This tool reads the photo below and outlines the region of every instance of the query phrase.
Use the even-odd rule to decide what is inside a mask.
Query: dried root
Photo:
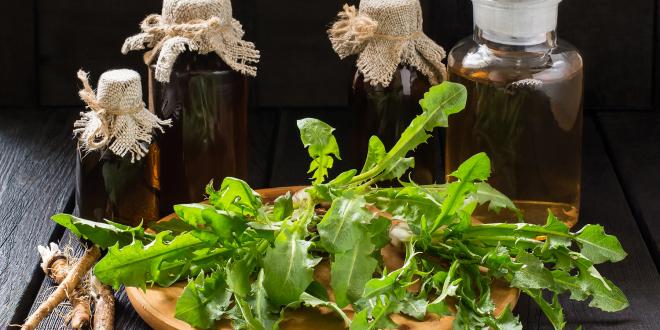
[[[63,282],[75,262],[68,251],[61,251],[58,245],[54,243],[50,243],[50,247],[38,246],[38,250],[42,258],[41,266],[45,274],[54,281],[58,285]],[[79,284],[68,298],[72,307],[71,311],[66,318],[72,329],[82,329],[85,325],[90,324],[91,314],[89,291],[84,281]]]
[[[96,277],[92,275],[90,280],[91,286],[91,292],[95,302],[94,307],[93,330],[114,330],[114,309],[115,301],[113,293],[110,287],[102,284]]]
[[[28,319],[23,325],[21,329],[26,330],[36,329],[39,323],[63,301],[68,297],[71,302],[74,311],[71,317],[71,325],[73,329],[78,329],[90,321],[89,310],[89,297],[84,290],[78,290],[83,279],[87,273],[100,257],[100,251],[98,247],[94,246],[86,251],[79,261],[73,265],[69,265],[69,261],[65,254],[60,251],[59,247],[55,244],[51,243],[50,248],[40,246],[38,249],[42,257],[42,262],[41,266],[45,273],[57,283],[59,284],[57,288],[37,309]]]

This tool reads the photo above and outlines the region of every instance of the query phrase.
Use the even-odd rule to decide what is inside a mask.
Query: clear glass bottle
[[[431,87],[428,78],[414,68],[408,65],[400,65],[395,73],[389,85],[385,87],[379,84],[375,86],[364,80],[364,76],[356,70],[349,99],[350,105],[356,118],[356,124],[354,133],[356,144],[355,155],[366,156],[370,136],[375,135],[379,137],[388,150],[393,147],[415,116],[422,112],[418,102]],[[440,181],[440,140],[436,131],[426,144],[421,145],[415,152],[415,167],[410,175],[414,182],[421,184],[431,184]],[[393,182],[389,184],[397,184]]]
[[[247,77],[231,69],[214,53],[203,55],[193,52],[185,52],[177,58],[168,83],[161,83],[154,79],[155,63],[149,66],[149,99],[150,109],[162,119],[172,119],[172,127],[164,134],[159,136],[161,177],[160,184],[160,215],[164,216],[171,213],[173,204],[195,202],[203,199],[204,189],[212,178],[218,183],[225,177],[230,176],[247,179]]]
[[[574,224],[579,217],[581,167],[583,74],[582,58],[577,49],[562,40],[558,40],[555,32],[559,0],[473,0],[475,21],[474,35],[463,40],[452,49],[448,57],[449,80],[466,85],[468,92],[468,102],[465,111],[451,118],[446,139],[446,173],[450,173],[473,154],[484,151],[491,157],[493,173],[489,183],[513,199],[524,215],[527,222],[545,223],[548,209],[564,221]],[[493,214],[481,208],[475,215],[482,221],[503,221],[513,217],[509,213]]]
[[[159,219],[157,194],[159,187],[158,158],[158,146],[155,142],[149,146],[149,152],[142,158],[133,162],[128,154],[122,158],[108,149],[85,152],[78,149],[76,167],[76,203],[80,217],[101,222],[106,219],[131,226],[136,226],[143,222],[145,223]]]

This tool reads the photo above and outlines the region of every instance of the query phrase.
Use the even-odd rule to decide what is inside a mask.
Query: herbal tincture
[[[164,0],[162,15],[151,15],[142,22],[142,33],[127,39],[122,50],[126,52],[146,47],[153,48],[144,56],[149,68],[149,107],[161,118],[173,120],[173,128],[159,138],[161,166],[160,195],[160,216],[172,213],[172,205],[202,200],[204,188],[212,178],[219,183],[226,176],[247,179],[247,76],[255,76],[259,53],[251,42],[242,40],[243,31],[239,22],[233,19],[231,2],[227,0]]]
[[[555,31],[559,0],[526,1],[502,0],[473,0],[475,28],[474,36],[464,39],[451,51],[448,60],[449,80],[464,84],[468,89],[468,103],[465,110],[451,118],[447,133],[446,168],[448,174],[469,157],[478,152],[485,151],[492,160],[493,173],[490,183],[513,199],[528,222],[545,223],[548,209],[566,222],[577,222],[579,213],[582,124],[583,64],[579,53],[572,45],[557,39]],[[498,215],[481,210],[476,213],[483,220],[505,220],[512,215],[505,213]]]
[[[353,135],[356,141],[354,152],[359,155],[365,155],[370,136],[375,135],[379,137],[387,149],[391,148],[412,119],[422,111],[418,102],[432,85],[438,84],[445,78],[446,72],[442,61],[445,56],[445,51],[423,33],[421,7],[418,0],[361,0],[358,12],[355,7],[346,5],[329,32],[330,38],[334,49],[341,58],[358,55],[357,65],[349,96],[350,105],[357,124]],[[420,146],[415,155],[415,167],[411,174],[414,182],[428,184],[440,181],[440,146],[438,134],[434,134],[427,144]]]
[[[153,140],[153,134],[171,123],[159,119],[146,109],[142,97],[141,78],[137,72],[124,69],[108,71],[101,75],[96,94],[88,82],[87,73],[81,71],[77,74],[85,87],[78,93],[91,111],[82,113],[82,118],[76,122],[74,132],[79,136],[76,171],[76,202],[81,218],[99,221],[106,219],[132,226],[158,219],[158,200],[157,195],[159,187],[158,160],[158,146]]]

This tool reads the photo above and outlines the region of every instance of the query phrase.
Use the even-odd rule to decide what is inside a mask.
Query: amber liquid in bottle
[[[85,219],[101,222],[106,219],[131,226],[138,226],[141,222],[146,223],[159,219],[157,194],[159,186],[158,169],[158,144],[152,143],[146,156],[139,160],[131,162],[130,156],[120,157],[108,150],[85,152],[79,150],[76,167],[76,202],[80,216]]]
[[[468,102],[464,111],[450,118],[446,141],[446,169],[449,174],[471,156],[479,152],[486,152],[492,161],[492,175],[489,181],[493,186],[511,198],[524,215],[525,221],[533,223],[545,223],[549,210],[560,219],[571,224],[577,221],[579,214],[581,167],[583,73],[581,57],[570,45],[566,48],[558,47],[544,54],[518,53],[506,50],[499,52],[482,45],[477,45],[470,39],[455,47],[449,59],[450,80],[465,85],[468,91]],[[512,213],[495,214],[482,207],[474,214],[479,220],[487,222],[515,219]],[[482,60],[482,66],[473,64]]]
[[[246,77],[232,70],[215,54],[203,55],[187,51],[177,59],[169,83],[160,83],[153,78],[154,67],[150,65],[150,96],[149,101],[154,113],[162,119],[171,119],[173,126],[158,138],[161,151],[161,170],[160,215],[164,216],[173,212],[172,206],[181,203],[197,202],[203,199],[205,186],[213,179],[218,183],[227,176],[247,179],[247,81]]]
[[[354,130],[355,146],[354,152],[362,157],[361,162],[366,157],[369,137],[375,135],[379,137],[388,150],[392,148],[414,117],[422,112],[419,101],[431,86],[427,78],[417,70],[407,65],[401,65],[395,73],[389,86],[385,87],[381,85],[374,86],[364,80],[363,75],[357,72],[353,81],[350,102],[357,123]],[[426,144],[421,145],[414,153],[415,167],[412,171],[411,176],[412,180],[419,184],[430,184],[441,181],[440,174],[441,169],[440,160],[440,141],[436,131]],[[385,182],[378,185],[397,185],[397,182]],[[356,168],[360,169],[363,164],[356,164]],[[404,179],[408,180],[408,175],[404,175]]]

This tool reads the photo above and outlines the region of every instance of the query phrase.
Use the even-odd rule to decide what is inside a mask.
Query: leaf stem
[[[493,229],[505,229],[510,230],[513,232],[518,231],[534,233],[542,234],[551,235],[573,239],[575,239],[575,235],[571,233],[566,233],[549,230],[540,226],[535,225],[523,224],[507,224],[486,224],[476,225],[472,226],[464,232],[464,236],[470,236],[481,231],[489,231]]]

